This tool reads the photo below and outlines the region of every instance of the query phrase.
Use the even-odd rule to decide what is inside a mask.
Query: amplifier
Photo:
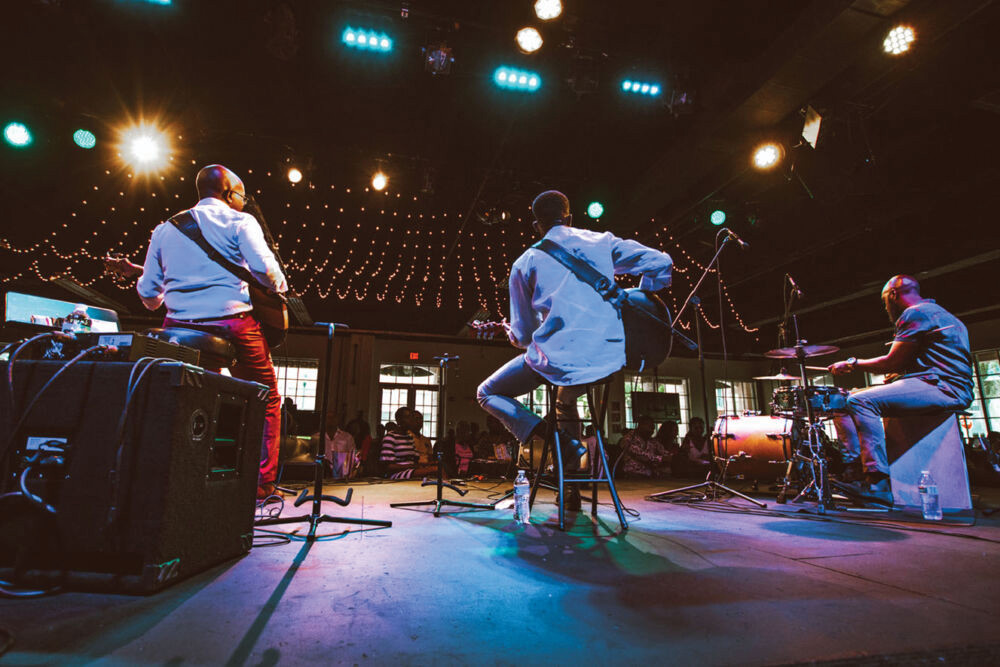
[[[61,586],[148,594],[221,562],[247,553],[251,546],[267,387],[170,360],[151,364],[132,394],[126,420],[122,421],[130,375],[139,376],[144,366],[117,362],[79,362],[71,366],[55,361],[17,361],[14,365],[14,414],[5,382],[0,383],[0,448],[10,445],[7,452],[0,451],[0,494],[6,503],[0,515],[0,578],[25,586]],[[34,501],[18,495],[22,476]],[[65,367],[65,371],[39,395],[54,374]],[[28,415],[21,413],[37,396],[37,401]],[[21,421],[16,434],[10,432]]]
[[[41,342],[34,353],[29,353],[28,358],[52,360],[63,360],[71,358],[84,349],[96,345],[113,345],[117,349],[106,354],[104,358],[110,361],[136,361],[143,357],[152,357],[172,359],[197,366],[200,360],[200,352],[196,349],[133,332],[103,333],[74,333],[75,341],[49,340]]]

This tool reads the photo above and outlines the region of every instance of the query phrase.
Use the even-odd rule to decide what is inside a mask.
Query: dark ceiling
[[[998,113],[1000,100],[995,40],[1000,12],[992,1],[624,1],[564,0],[566,15],[541,27],[546,44],[534,57],[517,54],[512,34],[534,20],[530,0],[320,2],[315,0],[175,1],[166,7],[135,0],[36,0],[5,7],[0,119],[24,119],[37,136],[30,149],[0,148],[0,196],[4,202],[0,276],[6,284],[35,289],[38,278],[64,272],[141,314],[136,296],[102,277],[95,258],[110,248],[139,258],[150,230],[170,211],[194,203],[192,177],[198,165],[221,161],[241,173],[262,204],[296,287],[315,319],[335,318],[362,327],[453,334],[483,303],[493,316],[505,311],[505,270],[531,237],[524,217],[532,195],[551,186],[569,193],[580,223],[629,235],[672,252],[679,270],[671,297],[679,304],[714,250],[708,212],[719,207],[750,248],[725,247],[722,257],[729,350],[756,353],[775,344],[784,273],[791,273],[805,292],[799,324],[810,341],[858,342],[888,325],[876,295],[884,279],[900,271],[921,275],[928,295],[971,319],[996,315],[998,255],[987,200],[1000,184]],[[147,179],[122,167],[114,152],[115,134],[129,119],[154,121],[173,136],[170,170]],[[365,54],[343,47],[339,37],[345,25],[377,27],[397,40],[391,55]],[[538,71],[544,84],[533,96],[500,90],[490,80],[501,63]],[[762,139],[778,139],[788,148],[784,165],[769,174],[748,169],[750,149]],[[911,53],[893,58],[880,51],[884,34],[899,20],[914,25],[918,38]],[[422,49],[444,42],[456,58],[450,75],[424,72]],[[656,100],[622,94],[619,83],[626,76],[663,82],[665,93]],[[824,116],[817,149],[801,145],[802,113],[810,104]],[[81,151],[66,139],[76,127],[91,127],[100,139],[95,151]],[[719,320],[714,277],[701,290],[709,322]],[[386,193],[366,192],[369,177],[379,164],[391,178]],[[511,222],[486,226],[476,215],[504,207],[515,215]],[[606,204],[601,221],[585,221],[583,211],[593,198]],[[294,187],[283,176],[292,163],[304,171],[306,180]],[[722,347],[714,333],[705,339],[708,350]]]

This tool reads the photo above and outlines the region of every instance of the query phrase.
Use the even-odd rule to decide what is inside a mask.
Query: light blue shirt
[[[510,336],[513,345],[526,350],[526,363],[547,380],[558,386],[582,384],[599,380],[621,369],[625,363],[624,329],[619,312],[590,286],[579,279],[555,259],[541,250],[529,247],[513,264],[509,283],[511,307]],[[608,232],[601,233],[559,225],[549,230],[545,237],[588,263],[607,277],[624,274],[642,274],[640,289],[655,291],[670,286],[673,260],[667,254],[647,247],[635,241],[621,239]]]
[[[211,259],[205,252],[168,221],[160,224],[153,231],[137,290],[145,306],[153,311],[165,302],[169,318],[184,320],[225,317],[251,310],[248,285]],[[191,210],[205,239],[229,261],[245,267],[266,286],[278,292],[287,292],[287,282],[273,254],[266,243],[260,225],[253,216],[233,209],[219,199],[208,197],[201,200]]]

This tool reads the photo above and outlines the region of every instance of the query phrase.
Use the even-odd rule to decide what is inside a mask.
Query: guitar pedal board
[[[99,333],[73,333],[74,340],[47,340],[37,346],[34,352],[24,357],[45,360],[68,360],[83,350],[96,345],[108,345],[114,348],[105,355],[104,359],[108,361],[133,362],[145,357],[167,358],[196,366],[200,365],[200,352],[196,349],[133,332]]]

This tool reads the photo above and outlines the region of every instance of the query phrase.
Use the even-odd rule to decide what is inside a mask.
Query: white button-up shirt
[[[509,283],[511,308],[510,337],[514,345],[526,350],[526,363],[554,385],[565,386],[588,383],[601,379],[621,369],[625,362],[624,328],[618,311],[589,285],[583,282],[555,259],[541,250],[529,247],[513,264]],[[601,233],[559,225],[549,230],[545,237],[588,263],[607,277],[623,274],[642,274],[640,289],[655,291],[670,286],[673,260],[667,254],[647,247],[635,241],[621,239],[608,232]]]
[[[168,221],[157,226],[153,232],[137,290],[145,306],[153,311],[165,302],[169,318],[187,320],[229,316],[252,309],[247,284],[214,261],[199,247]],[[266,286],[278,292],[287,292],[287,281],[266,242],[260,226],[253,216],[233,209],[219,199],[208,197],[201,200],[191,210],[206,241],[231,262],[245,267]]]

